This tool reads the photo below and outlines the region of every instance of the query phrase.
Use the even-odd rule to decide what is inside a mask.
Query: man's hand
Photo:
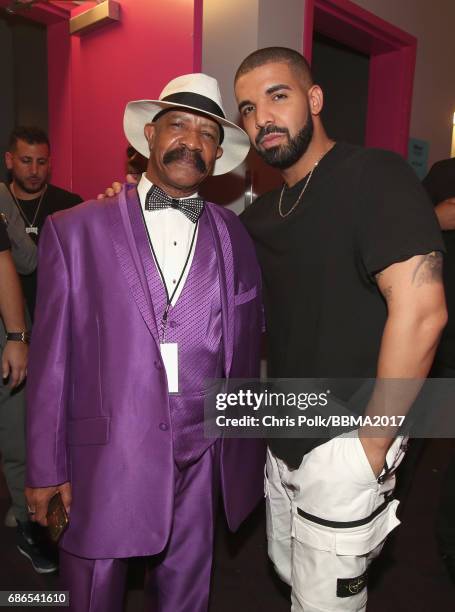
[[[122,183],[116,181],[113,182],[111,187],[107,188],[103,194],[98,194],[97,199],[103,199],[107,197],[112,197],[116,195],[121,191],[122,187]],[[131,174],[126,174],[126,183],[130,184],[137,185],[139,176]]]
[[[389,444],[388,440],[386,441],[382,438],[363,437],[359,431],[359,438],[371,467],[376,477],[379,477],[385,464],[386,456]]]
[[[25,343],[16,341],[8,341],[5,346],[2,356],[2,375],[3,379],[9,378],[9,386],[12,388],[16,387],[22,383],[26,376],[26,372],[28,352],[28,347]]]
[[[62,500],[68,515],[70,514],[71,498],[71,485],[68,481],[62,484],[57,486],[41,488],[35,488],[25,487],[25,495],[27,502],[31,520],[37,522],[43,526],[47,526],[47,519],[46,517],[49,501],[57,492],[61,493]]]
[[[435,206],[435,212],[438,218],[439,223],[442,230],[455,230],[455,197],[451,197],[441,202]]]

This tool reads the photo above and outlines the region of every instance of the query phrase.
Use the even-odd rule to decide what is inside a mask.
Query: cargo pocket
[[[369,517],[349,522],[328,521],[308,514],[298,508],[293,522],[294,548],[293,571],[292,580],[296,598],[304,610],[319,609],[323,610],[358,611],[365,608],[367,596],[367,569],[372,559],[379,553],[388,534],[400,522],[396,517],[396,508],[399,502],[393,500],[384,502]]]
[[[360,521],[353,521],[353,527],[344,529],[336,532],[336,554],[342,556],[347,556],[366,555],[372,558],[378,555],[387,536],[400,522],[396,515],[396,510],[399,504],[399,500],[392,500],[383,504],[369,517]],[[383,509],[384,504],[387,506]]]

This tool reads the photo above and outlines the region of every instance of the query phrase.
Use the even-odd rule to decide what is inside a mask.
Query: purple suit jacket
[[[160,353],[155,318],[145,275],[130,225],[129,208],[138,205],[136,188],[126,187],[118,197],[104,201],[90,201],[49,218],[40,239],[37,307],[30,354],[27,394],[28,409],[27,440],[28,447],[27,484],[33,487],[45,487],[71,481],[73,494],[70,525],[61,542],[63,548],[74,554],[89,558],[114,558],[157,554],[164,548],[171,528],[173,511],[174,465],[171,426],[166,378]],[[207,211],[216,249],[220,276],[225,372],[232,378],[256,377],[258,373],[261,317],[260,274],[252,243],[238,218],[231,212],[208,202]],[[260,499],[263,488],[264,444],[261,440],[223,439],[221,454],[221,482],[227,518],[230,528],[235,530]]]

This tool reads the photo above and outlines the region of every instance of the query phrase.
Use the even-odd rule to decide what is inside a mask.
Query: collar
[[[146,196],[153,184],[146,176],[145,171],[142,175],[137,187],[139,198],[143,207],[145,204]],[[193,194],[179,199],[183,200],[186,199],[199,197],[198,191]]]

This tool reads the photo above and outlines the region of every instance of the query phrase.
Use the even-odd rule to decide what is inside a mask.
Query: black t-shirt
[[[10,243],[7,232],[6,227],[3,221],[0,218],[0,252],[8,250],[10,247]]]
[[[444,282],[449,316],[447,325],[443,333],[436,359],[439,363],[451,368],[455,368],[455,230],[443,231],[443,236],[446,248],[446,254],[444,262]],[[455,197],[455,159],[448,159],[435,163],[422,183],[429,194],[434,206],[449,198]]]
[[[38,234],[30,233],[29,236],[37,243],[41,230],[48,215],[52,214],[58,211],[67,209],[82,202],[82,198],[78,195],[65,190],[50,184],[49,183],[40,204],[40,197],[29,200],[24,200],[18,199],[20,210],[25,223],[26,227],[32,225],[38,228]],[[30,315],[33,319],[36,298],[37,284],[37,274],[36,271],[28,275],[21,275],[22,287]]]
[[[328,152],[315,170],[301,201],[290,215],[284,219],[279,216],[278,205],[281,190],[277,189],[258,198],[240,217],[255,242],[258,258],[262,268],[269,353],[269,378],[367,378],[375,376],[380,344],[387,313],[386,304],[375,282],[374,274],[396,262],[404,261],[415,255],[443,250],[443,241],[432,206],[412,169],[400,156],[383,150],[370,149],[339,143]],[[284,439],[271,441],[272,449],[291,465],[299,465],[303,454],[324,440]],[[306,177],[283,194],[283,212],[290,210],[305,185]]]

